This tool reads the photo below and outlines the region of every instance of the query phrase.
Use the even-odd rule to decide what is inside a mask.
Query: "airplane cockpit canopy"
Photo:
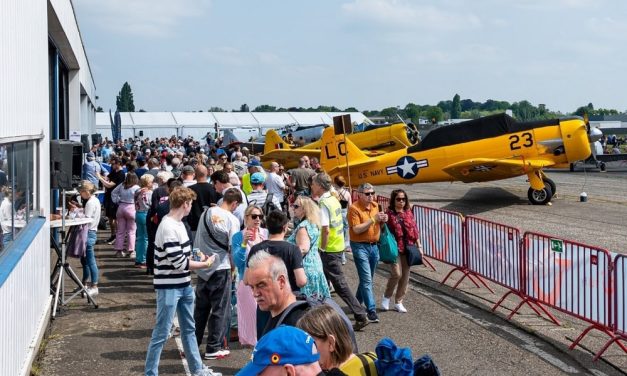
[[[518,132],[540,127],[559,125],[559,119],[546,120],[527,122],[518,122],[513,118],[508,115],[503,113],[489,116],[456,124],[441,127],[433,130],[424,137],[421,142],[408,148],[408,153],[421,151],[468,142],[489,138],[497,137],[505,134]]]

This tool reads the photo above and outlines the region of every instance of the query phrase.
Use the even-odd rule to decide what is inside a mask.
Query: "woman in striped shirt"
[[[207,256],[201,252],[199,261],[195,261],[190,258],[191,250],[191,243],[182,219],[189,214],[192,203],[196,198],[195,192],[185,187],[174,188],[169,197],[170,211],[163,219],[159,225],[155,240],[155,259],[154,286],[157,292],[157,309],[156,322],[148,349],[145,367],[145,375],[157,375],[160,355],[171,329],[175,313],[177,314],[181,330],[181,339],[183,343],[184,351],[193,375],[220,375],[203,365],[196,340],[195,331],[195,322],[193,317],[194,303],[194,291],[191,285],[190,271],[208,268],[214,263],[215,255]]]

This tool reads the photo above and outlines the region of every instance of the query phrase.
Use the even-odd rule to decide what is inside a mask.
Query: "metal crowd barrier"
[[[611,257],[607,250],[543,234],[528,232],[524,236],[525,266],[525,294],[541,308],[555,322],[559,325],[557,319],[542,307],[543,304],[588,322],[592,325],[574,342],[572,348],[589,331],[594,328],[606,332],[611,330],[611,300],[609,292],[611,291]]]
[[[627,255],[616,255],[613,265],[613,283],[614,287],[612,304],[613,308],[612,313],[612,327],[610,332],[602,330],[610,336],[610,338],[594,357],[593,361],[598,360],[603,353],[615,342],[619,345],[623,351],[627,352],[627,347],[619,341],[627,341],[627,277]],[[590,330],[595,328],[590,326],[570,347],[572,350],[577,344]]]
[[[412,209],[425,255],[455,267],[444,279],[441,283],[445,283],[448,278],[456,269],[466,275],[468,274],[467,265],[465,258],[463,234],[463,217],[458,213],[416,205],[413,205]],[[480,286],[471,278],[469,279],[478,287]]]
[[[520,265],[522,265],[521,238],[519,229],[470,216],[465,218],[465,234],[468,256],[468,268],[471,274],[481,281],[483,277],[510,290],[493,306],[492,311],[496,310],[508,295],[515,294],[524,300],[522,288],[522,278]],[[489,290],[493,291],[486,285]]]
[[[452,288],[456,288],[466,276],[476,287],[480,287],[477,281],[493,292],[483,279],[487,280],[509,289],[493,307],[495,311],[509,294],[515,294],[522,300],[507,318],[510,319],[525,303],[540,316],[543,311],[555,324],[560,325],[559,320],[544,306],[552,308],[584,321],[590,324],[571,345],[572,350],[591,330],[596,329],[609,335],[610,339],[596,355],[593,360],[597,360],[614,342],[627,353],[627,346],[620,341],[627,342],[627,255],[616,255],[613,264],[611,253],[604,249],[540,233],[526,232],[521,238],[520,231],[516,228],[470,216],[465,219],[460,213],[414,205],[412,208],[425,255],[454,267],[440,283],[444,284],[455,271],[459,271],[464,275]],[[389,198],[379,196],[376,201],[386,209],[389,204]]]

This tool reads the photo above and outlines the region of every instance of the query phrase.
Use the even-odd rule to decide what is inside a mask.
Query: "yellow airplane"
[[[436,129],[429,133],[419,144],[400,150],[373,157],[366,156],[345,134],[335,135],[333,127],[325,129],[322,138],[321,166],[332,176],[338,175],[349,176],[351,184],[355,186],[367,182],[375,185],[404,184],[447,181],[482,182],[527,175],[530,185],[528,196],[531,203],[536,205],[549,203],[556,191],[555,183],[544,174],[544,168],[585,159],[591,154],[590,142],[599,137],[599,132],[589,131],[589,127],[580,117],[530,122],[518,122],[503,113]]]
[[[351,134],[348,137],[360,150],[366,150],[368,156],[375,156],[409,147],[418,141],[418,132],[413,124],[395,123],[395,124],[378,127],[374,129]],[[298,166],[299,159],[304,155],[320,159],[321,140],[296,148],[292,147],[282,139],[276,131],[272,130],[267,131],[265,141],[264,152],[261,158],[262,165],[267,169],[273,160],[284,165],[286,169],[294,168]],[[328,126],[326,129],[333,128]]]

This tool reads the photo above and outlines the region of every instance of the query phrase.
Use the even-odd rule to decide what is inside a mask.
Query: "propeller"
[[[584,113],[584,121],[586,125],[587,132],[590,144],[600,140],[602,138],[603,134],[601,130],[600,129],[591,127],[587,113]]]
[[[420,140],[419,130],[415,124],[410,122],[406,124],[407,133],[408,139],[412,145],[413,145],[417,144]]]

